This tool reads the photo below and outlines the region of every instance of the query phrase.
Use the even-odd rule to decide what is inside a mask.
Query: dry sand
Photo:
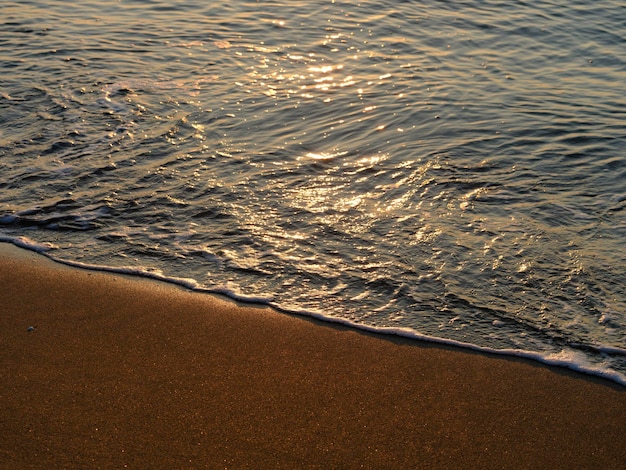
[[[301,468],[546,468],[626,469],[626,395],[624,386],[523,360],[491,356],[392,337],[380,336],[279,313],[267,308],[244,307],[227,300],[152,281],[70,268],[5,244],[0,244],[0,468],[13,468]]]

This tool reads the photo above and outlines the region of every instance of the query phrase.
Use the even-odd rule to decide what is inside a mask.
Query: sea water
[[[626,384],[626,13],[622,0],[515,2],[488,0],[452,1],[217,1],[108,0],[90,1],[34,0],[2,3],[0,19],[0,239],[43,252],[55,259],[81,266],[141,274],[367,329],[523,356],[588,372]]]

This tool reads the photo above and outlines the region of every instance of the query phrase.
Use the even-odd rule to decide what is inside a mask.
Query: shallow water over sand
[[[625,149],[626,13],[620,2],[544,2],[540,5],[487,2],[237,2],[235,6],[202,2],[106,1],[70,5],[65,2],[38,1],[4,6],[0,38],[0,236],[47,250],[49,256],[82,264],[138,272],[267,302],[285,309],[321,315],[370,328],[431,337],[488,349],[518,351],[626,380],[626,170]]]

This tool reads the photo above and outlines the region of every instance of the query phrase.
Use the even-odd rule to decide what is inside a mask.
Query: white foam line
[[[0,242],[11,243],[18,247],[22,248],[42,254],[45,254],[52,249],[59,248],[55,245],[47,242],[43,243],[38,243],[31,240],[26,237],[11,237],[3,235],[0,235]]]
[[[542,353],[516,349],[496,349],[458,341],[421,334],[408,328],[388,327],[376,327],[357,323],[347,319],[326,316],[322,314],[287,310],[271,303],[269,305],[278,310],[287,313],[311,317],[323,321],[341,324],[353,328],[377,334],[393,335],[415,340],[460,348],[490,354],[519,357],[536,361],[552,366],[563,367],[582,373],[607,379],[626,387],[626,375],[618,372],[590,365],[587,366],[568,358],[579,357],[581,353],[573,349],[564,349],[557,353]],[[624,350],[620,348],[605,347],[598,350],[610,354],[612,350],[617,354],[622,355]]]

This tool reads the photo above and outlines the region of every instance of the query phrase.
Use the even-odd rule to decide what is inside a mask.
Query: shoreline
[[[488,354],[396,336],[377,334],[311,318],[279,313],[269,307],[244,305],[211,294],[194,292],[172,284],[131,276],[69,267],[23,249],[0,242],[0,284],[4,293],[0,309],[0,358],[4,373],[0,382],[0,468],[39,468],[50,466],[241,468],[355,467],[376,468],[553,468],[567,464],[569,468],[619,468],[626,460],[626,388],[611,381],[520,358]]]
[[[518,358],[540,363],[549,367],[565,368],[576,373],[609,381],[626,388],[626,376],[615,371],[596,368],[578,363],[559,355],[547,355],[537,352],[514,349],[495,349],[455,340],[420,334],[410,328],[378,327],[356,323],[341,317],[331,317],[316,313],[286,309],[274,304],[266,299],[241,295],[228,291],[200,288],[193,280],[181,278],[169,278],[163,275],[124,267],[119,268],[94,266],[74,261],[57,260],[46,255],[47,247],[37,245],[20,240],[7,239],[0,239],[0,251],[5,250],[13,251],[14,255],[23,255],[35,253],[48,261],[67,267],[84,271],[105,273],[137,279],[143,279],[159,283],[164,283],[196,293],[232,302],[242,307],[259,308],[268,308],[280,314],[317,321],[324,325],[342,326],[378,336],[407,339],[419,343],[427,343],[468,352],[473,352],[494,357]],[[597,352],[624,354],[626,350],[612,347],[596,347]]]

